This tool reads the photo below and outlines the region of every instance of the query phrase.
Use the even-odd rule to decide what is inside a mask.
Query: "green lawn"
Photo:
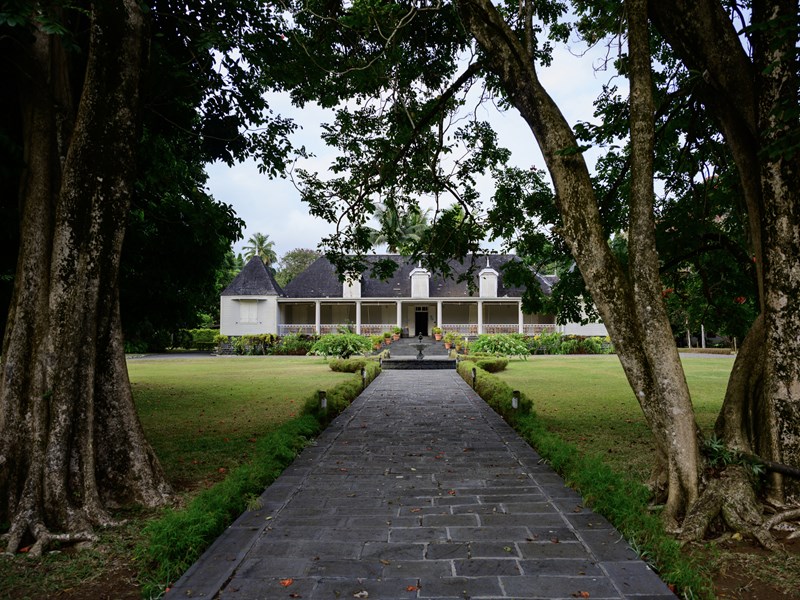
[[[516,360],[510,362],[507,369],[497,375],[514,388],[522,391],[533,400],[535,410],[549,428],[566,440],[575,443],[582,451],[600,453],[615,470],[626,472],[642,481],[646,480],[653,463],[653,446],[652,435],[646,425],[641,411],[624,375],[618,359],[615,355],[599,356],[535,356],[526,361]],[[733,357],[707,358],[682,357],[699,425],[705,432],[710,432],[721,406],[733,361]]]
[[[194,488],[221,479],[228,470],[247,460],[255,440],[299,413],[304,400],[315,391],[333,386],[353,375],[330,371],[325,360],[318,357],[217,357],[190,359],[136,359],[127,361],[134,397],[144,430],[171,482],[179,488]]]

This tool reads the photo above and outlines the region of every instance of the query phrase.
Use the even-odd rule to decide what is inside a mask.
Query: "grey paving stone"
[[[484,599],[569,598],[584,590],[593,598],[667,599],[668,589],[632,552],[611,525],[584,507],[581,499],[452,371],[386,371],[261,495],[261,508],[243,514],[173,588],[175,597],[260,599],[287,598],[348,598],[365,591],[371,600],[398,600],[402,598],[480,598]]]
[[[230,581],[223,592],[219,596],[221,600],[232,598],[239,600],[272,600],[276,598],[289,598],[289,594],[297,594],[296,597],[307,598],[312,597],[313,591],[317,584],[316,578],[296,578],[287,586],[282,585],[281,581],[286,581],[286,579],[277,578],[273,579],[256,579],[241,577],[237,577]]]
[[[428,543],[424,557],[430,560],[466,558],[470,556],[470,543],[449,542],[451,543]]]
[[[451,560],[441,560],[402,561],[384,561],[390,563],[383,566],[382,578],[396,578],[411,575],[417,578],[436,578],[453,576],[453,564]]]
[[[588,529],[611,529],[613,526],[603,517],[591,512],[582,513],[576,514],[566,514],[565,517],[570,524],[577,529],[581,530]]]
[[[488,558],[492,557],[501,558],[517,558],[521,556],[516,542],[511,541],[501,542],[489,542],[478,541],[470,543],[470,556],[473,558]]]
[[[372,600],[387,600],[397,598],[417,598],[419,581],[415,578],[407,578],[371,580],[325,578],[318,581],[317,585],[311,595],[303,598],[331,600],[336,598],[347,599],[355,598],[357,594],[366,593],[368,598]]]
[[[583,576],[603,576],[604,572],[597,563],[585,558],[540,558],[536,559],[523,560],[519,563],[525,575],[553,575],[578,577]]]
[[[425,544],[403,543],[390,543],[375,542],[364,544],[361,554],[361,558],[374,558],[388,560],[420,560],[424,558]]]
[[[587,557],[587,551],[585,546],[577,542],[567,543],[553,543],[547,540],[527,543],[518,543],[517,546],[523,558],[583,558]]]
[[[564,519],[559,513],[507,513],[505,514],[496,514],[480,515],[480,525],[489,527],[500,526],[512,526],[516,525],[541,528],[543,527],[556,528],[564,526]]]
[[[434,515],[426,515],[422,517],[422,525],[433,527],[462,526],[479,526],[478,515],[474,514],[442,515],[432,514]]]
[[[473,578],[463,577],[448,577],[446,578],[420,578],[419,598],[461,598],[482,597],[492,595],[503,596],[498,577],[477,577]]]
[[[448,529],[444,527],[429,527],[401,528],[391,527],[389,534],[389,542],[420,542],[446,540],[448,539]]]
[[[448,528],[451,538],[455,541],[503,541],[507,540],[522,541],[526,540],[530,535],[527,527],[511,526],[506,527],[496,526],[491,527],[452,527]]]
[[[648,566],[640,560],[635,561],[609,562],[600,563],[602,567],[617,584],[625,596],[634,595],[638,596],[652,594],[659,591],[663,594],[673,596],[670,590]]]
[[[614,529],[609,530],[584,530],[579,533],[581,539],[587,546],[598,561],[617,561],[634,560],[638,558],[635,553],[621,535],[621,534]]]
[[[586,592],[592,600],[605,599],[617,599],[621,597],[609,579],[601,577],[532,576],[519,576],[517,577],[500,577],[502,586],[507,596],[518,599],[581,598],[581,592]]]
[[[512,558],[505,559],[487,558],[473,558],[471,559],[454,561],[455,574],[458,576],[475,577],[480,576],[521,575],[519,566],[516,560]]]

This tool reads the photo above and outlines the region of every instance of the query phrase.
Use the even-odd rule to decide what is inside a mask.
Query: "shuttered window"
[[[240,314],[239,323],[256,323],[258,319],[258,312],[257,308],[258,304],[257,300],[239,300]]]

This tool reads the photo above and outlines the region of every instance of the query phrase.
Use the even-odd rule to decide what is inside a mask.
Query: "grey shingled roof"
[[[220,295],[225,296],[252,295],[256,296],[275,295],[279,296],[283,295],[283,291],[274,278],[272,274],[265,266],[261,259],[257,256],[250,259],[240,272]]]
[[[334,267],[325,257],[321,257],[291,281],[284,290],[285,297],[294,298],[341,298],[343,294],[343,287]],[[385,281],[369,277],[362,278],[361,298],[409,298],[411,291],[410,275],[416,264],[398,255],[375,255],[367,257],[369,263],[388,258],[399,265],[392,279]],[[470,295],[466,281],[457,282],[458,276],[468,270],[470,261],[465,259],[464,263],[451,260],[452,275],[446,279],[435,273],[431,275],[430,286],[430,298],[466,297]],[[521,297],[523,289],[503,284],[501,266],[511,260],[519,260],[515,255],[498,255],[477,256],[474,261],[477,266],[473,279],[476,285],[479,272],[488,265],[501,274],[498,284],[497,297]],[[549,295],[556,278],[552,276],[538,276],[543,292]]]

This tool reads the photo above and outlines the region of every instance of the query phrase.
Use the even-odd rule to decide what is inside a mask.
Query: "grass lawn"
[[[642,481],[646,480],[653,462],[654,448],[652,435],[646,424],[640,408],[628,384],[618,359],[615,355],[595,356],[536,356],[528,359],[511,361],[506,370],[497,375],[515,389],[519,389],[534,401],[534,409],[549,429],[578,446],[583,451],[603,454],[610,466]],[[733,357],[696,358],[683,357],[683,362],[699,425],[706,433],[711,431],[722,403],[727,382],[733,363]]]
[[[263,436],[296,415],[307,397],[320,389],[329,388],[354,375],[332,372],[324,359],[316,357],[220,357],[183,359],[134,359],[127,361],[134,397],[146,436],[154,448],[170,481],[187,499],[225,476],[230,469],[247,460],[255,439]],[[141,528],[154,513],[135,509],[116,515],[127,522],[124,526],[99,531],[100,541],[90,549],[75,553],[70,547],[64,554],[46,554],[39,562],[24,559],[0,560],[0,599],[46,599],[79,600],[90,598],[138,599],[142,595],[136,584],[137,568],[132,559],[133,548],[141,538]]]
[[[201,486],[224,477],[224,472],[249,459],[249,448],[257,439],[298,414],[305,399],[315,391],[331,387],[353,375],[330,371],[325,360],[317,357],[226,357],[187,359],[136,359],[127,361],[135,401],[146,436],[153,446],[170,481],[179,489]]]

